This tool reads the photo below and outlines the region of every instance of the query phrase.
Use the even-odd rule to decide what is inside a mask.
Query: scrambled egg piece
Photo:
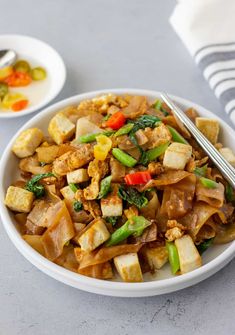
[[[185,230],[186,230],[185,226],[184,226],[176,221],[177,220],[168,220],[167,223],[167,228],[168,228],[165,234],[165,238],[166,237],[168,241],[174,241],[174,240],[183,236]]]

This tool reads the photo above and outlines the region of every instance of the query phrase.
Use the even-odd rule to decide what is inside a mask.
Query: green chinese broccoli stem
[[[111,184],[112,176],[108,176],[102,180],[100,186],[100,191],[98,197],[98,199],[100,199],[104,197],[110,192],[111,188]]]
[[[110,136],[116,132],[112,131],[105,131],[101,133],[89,134],[83,135],[79,137],[79,141],[82,143],[88,143],[93,142],[95,141],[97,136],[103,134],[101,135]]]
[[[176,272],[180,269],[180,265],[178,252],[176,247],[174,243],[172,242],[166,242],[166,247],[168,252],[168,256],[171,268],[171,270],[172,274],[176,274]]]
[[[143,233],[144,229],[151,225],[151,222],[147,220],[142,216],[134,216],[112,234],[109,239],[106,243],[106,246],[112,246],[117,244],[121,242],[130,236],[130,235],[139,236]]]
[[[127,134],[131,131],[134,125],[133,123],[129,123],[125,125],[118,130],[114,135],[116,137]]]
[[[194,174],[200,177],[204,177],[206,176],[207,168],[207,164],[201,167],[196,167],[194,170]]]
[[[211,189],[217,188],[218,187],[218,183],[217,183],[214,181],[210,179],[203,177],[201,177],[200,180],[201,184],[205,187]]]
[[[115,148],[113,150],[112,148],[112,153],[115,158],[121,163],[125,166],[130,167],[134,167],[138,161],[135,159],[131,156],[127,154],[123,151],[121,149]]]
[[[188,144],[187,145],[189,144],[184,138],[177,130],[170,126],[167,126],[172,136],[173,141],[176,142],[184,144]]]
[[[170,142],[167,142],[165,143],[147,151],[146,153],[145,151],[145,157],[149,163],[150,160],[151,161],[155,160],[157,158],[163,154],[166,150],[169,145]]]
[[[69,186],[71,190],[72,190],[75,194],[78,189],[77,186],[73,183],[69,183]]]

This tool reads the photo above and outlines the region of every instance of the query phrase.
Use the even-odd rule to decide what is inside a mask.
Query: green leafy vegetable
[[[114,232],[110,237],[106,244],[106,246],[112,246],[117,244],[124,240],[131,235],[137,236],[141,236],[145,228],[146,228],[151,225],[151,222],[146,219],[142,216],[133,216],[130,220],[126,221],[126,223]]]
[[[34,193],[35,197],[37,198],[41,198],[45,193],[45,189],[43,185],[39,184],[39,181],[42,179],[50,177],[55,177],[55,175],[54,174],[49,172],[49,173],[40,174],[36,175],[30,180],[26,183],[25,188],[27,190],[33,193]]]
[[[111,217],[106,217],[105,219],[106,221],[114,226],[117,222],[118,218],[118,216],[109,216]]]
[[[122,127],[116,132],[114,136],[116,137],[127,134],[131,131],[134,125],[135,124],[129,123],[127,124]]]
[[[229,184],[227,184],[225,189],[225,193],[226,199],[228,202],[234,202],[235,200],[234,190],[233,189],[231,185]]]
[[[125,166],[130,167],[136,166],[137,160],[135,159],[131,156],[127,154],[123,151],[122,150],[117,148],[113,148],[112,151],[113,156],[121,163]]]
[[[78,189],[77,186],[73,183],[69,183],[69,186],[71,190],[72,190],[75,194]]]
[[[170,126],[167,126],[172,136],[173,141],[176,142],[184,144],[188,144],[187,145],[189,144],[184,138],[177,130]]]
[[[146,165],[150,162],[154,160],[163,154],[166,150],[169,145],[170,142],[167,142],[163,144],[158,146],[143,153],[139,161],[140,164]]]
[[[133,126],[133,127],[129,133],[129,137],[131,141],[139,150],[141,154],[141,156],[144,155],[143,149],[140,147],[137,141],[135,134],[138,130],[143,129],[144,129],[147,127],[154,128],[156,125],[161,123],[160,117],[159,119],[158,117],[151,115],[143,115],[136,120],[134,121],[132,120],[128,122],[134,125]]]
[[[208,165],[207,164],[201,167],[196,167],[194,170],[194,174],[198,176],[199,177],[205,177],[206,175]]]
[[[139,146],[136,139],[135,134],[139,129],[144,129],[147,127],[154,128],[157,122],[161,122],[160,118],[157,117],[152,115],[143,115],[136,120],[134,121],[130,121],[128,122],[133,124],[133,128],[131,130],[129,134],[130,139],[134,145],[138,147],[139,149]]]
[[[146,206],[148,202],[148,200],[145,196],[144,193],[142,193],[136,190],[135,188],[129,187],[125,185],[121,185],[119,188],[118,192],[118,196],[129,203],[134,205],[138,207],[138,208],[142,208]]]
[[[200,254],[201,254],[207,250],[213,243],[214,238],[210,238],[212,239],[208,239],[198,245],[197,244],[197,248]]]
[[[76,201],[73,203],[73,207],[76,212],[78,212],[82,210],[83,209],[83,205],[80,201]]]
[[[112,176],[109,176],[105,178],[101,181],[100,187],[100,191],[98,197],[98,199],[100,199],[104,197],[110,192],[111,188],[111,182]]]
[[[166,242],[166,247],[168,252],[168,256],[171,268],[172,274],[176,274],[176,272],[180,269],[180,265],[178,252],[176,247],[174,243],[175,242]]]
[[[214,181],[210,179],[203,177],[201,177],[200,180],[201,184],[205,187],[210,189],[214,189],[218,187],[218,183],[217,183]]]

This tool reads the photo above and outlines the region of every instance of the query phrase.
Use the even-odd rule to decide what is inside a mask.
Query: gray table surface
[[[127,87],[163,90],[192,100],[206,107],[226,120],[221,107],[209,88],[184,47],[167,22],[175,4],[174,0],[123,0],[119,1],[111,0],[42,0],[38,1],[24,0],[0,0],[1,15],[0,24],[0,33],[17,33],[35,36],[47,42],[57,49],[64,59],[68,72],[67,81],[63,90],[56,100],[60,100],[78,93],[105,88]],[[172,294],[147,298],[131,299],[114,298],[95,295],[77,290],[55,281],[32,266],[15,248],[0,224],[0,335],[104,334],[133,334],[137,335],[148,334],[188,334],[235,334],[234,314],[235,278],[234,260],[217,274],[197,285]],[[0,127],[0,154],[11,137],[31,116],[10,120],[0,120]]]

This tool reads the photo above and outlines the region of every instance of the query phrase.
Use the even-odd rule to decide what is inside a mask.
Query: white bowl
[[[10,90],[22,93],[29,97],[30,102],[29,107],[19,112],[5,111],[0,111],[0,118],[14,118],[35,112],[45,106],[57,96],[63,87],[66,79],[66,69],[63,61],[60,55],[50,46],[44,42],[32,37],[20,35],[0,35],[0,50],[8,49],[12,49],[17,52],[18,59],[24,59],[34,66],[40,66],[45,68],[47,72],[47,77],[44,81],[34,82],[26,87],[18,87]]]
[[[211,247],[203,256],[203,266],[189,273],[179,276],[172,276],[168,267],[166,266],[158,272],[155,277],[149,275],[145,276],[145,282],[141,283],[127,283],[116,281],[109,281],[94,279],[74,273],[53,263],[42,256],[28,245],[23,239],[15,227],[12,213],[5,207],[3,203],[7,188],[14,180],[14,176],[16,176],[18,159],[12,154],[11,149],[13,143],[18,134],[25,129],[32,127],[38,127],[46,132],[48,123],[52,116],[59,110],[69,105],[77,104],[84,99],[89,99],[103,93],[110,93],[122,94],[126,93],[147,96],[150,100],[159,97],[159,92],[134,89],[112,89],[87,93],[75,96],[54,104],[35,116],[23,126],[13,138],[7,147],[2,157],[0,164],[0,210],[2,222],[11,240],[22,254],[33,264],[38,268],[50,276],[68,285],[87,291],[100,294],[123,297],[137,297],[158,295],[175,291],[195,284],[210,276],[219,270],[224,266],[233,258],[235,251],[235,242],[224,245],[216,246]],[[194,103],[181,98],[171,96],[173,100],[183,108],[193,107],[197,109],[201,116],[218,119],[221,126],[221,142],[235,150],[235,144],[233,140],[235,135],[233,130],[223,121],[202,107]]]

